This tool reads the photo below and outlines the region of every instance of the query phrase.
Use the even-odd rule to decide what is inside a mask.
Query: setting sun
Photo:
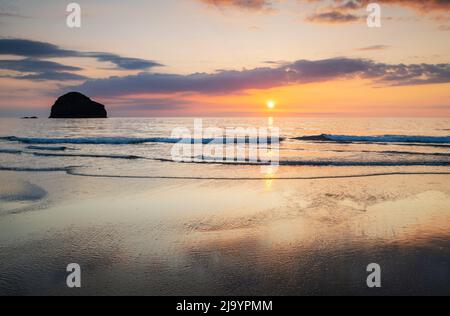
[[[274,109],[276,105],[275,101],[269,100],[267,103],[267,108],[270,109]]]

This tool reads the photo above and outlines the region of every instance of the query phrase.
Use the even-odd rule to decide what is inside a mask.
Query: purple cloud
[[[141,73],[136,75],[121,77],[113,77],[105,79],[91,79],[80,85],[69,88],[94,96],[117,96],[135,94],[180,93],[221,94],[234,93],[251,89],[265,89],[288,85],[321,82],[339,79],[350,79],[354,78],[369,79],[378,85],[399,86],[441,83],[450,83],[450,64],[416,64],[410,65],[377,63],[373,61],[364,59],[334,58],[315,61],[301,60],[273,68],[258,68],[250,70],[234,71],[220,71],[213,73],[199,73],[187,75],[148,73]]]
[[[66,58],[70,57],[93,58],[101,62],[110,62],[115,65],[118,69],[129,70],[144,70],[156,67],[162,66],[162,65],[154,61],[135,58],[131,58],[109,53],[97,52],[83,52],[63,49],[50,43],[29,40],[21,39],[0,39],[0,55],[11,55],[32,58]]]

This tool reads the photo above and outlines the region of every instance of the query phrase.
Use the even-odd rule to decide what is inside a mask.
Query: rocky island
[[[92,100],[86,96],[80,93],[76,92],[71,92],[58,98],[54,105],[52,106],[50,118],[54,119],[85,118],[107,118],[107,112],[105,106]]]

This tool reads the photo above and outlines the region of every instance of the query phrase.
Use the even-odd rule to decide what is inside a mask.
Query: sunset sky
[[[58,96],[70,91],[79,91],[107,106],[111,116],[241,116],[245,115],[316,116],[450,116],[450,0],[423,1],[379,0],[382,10],[382,28],[368,28],[366,21],[368,0],[132,0],[77,0],[82,9],[82,28],[71,29],[66,26],[66,6],[72,1],[50,0],[0,0],[0,116],[48,115],[50,107]],[[266,107],[270,99],[277,105],[272,109]]]

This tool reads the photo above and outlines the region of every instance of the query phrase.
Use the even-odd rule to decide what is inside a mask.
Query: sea
[[[280,178],[339,177],[390,173],[445,173],[450,171],[450,120],[446,118],[439,119],[417,118],[283,118],[266,117],[262,118],[207,118],[202,120],[191,118],[126,118],[62,120],[38,119],[23,120],[6,118],[0,119],[0,170],[39,172],[65,172],[79,175],[105,177],[193,178],[258,179],[262,177]],[[257,138],[248,131],[268,130],[268,136]],[[174,158],[174,148],[181,145],[183,159]],[[217,130],[215,137],[206,137],[208,128]],[[210,149],[224,143],[222,152]],[[204,133],[197,133],[199,120]],[[261,165],[276,166],[269,171]],[[256,158],[248,153],[256,148]],[[238,131],[231,140],[230,130]],[[200,152],[193,147],[199,145],[203,146]],[[237,142],[244,149],[238,152]],[[180,135],[179,130],[184,130],[186,134]]]

